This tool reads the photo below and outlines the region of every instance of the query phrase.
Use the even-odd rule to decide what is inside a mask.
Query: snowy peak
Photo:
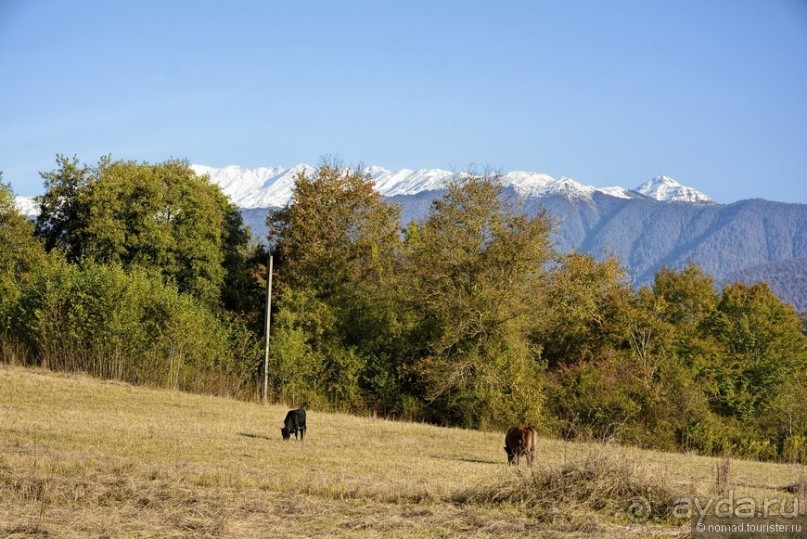
[[[379,167],[369,167],[366,171],[375,183],[376,190],[384,196],[409,195],[427,191],[439,190],[445,187],[447,181],[456,175],[452,172],[440,169],[421,169],[416,171],[405,169],[395,172]]]
[[[190,167],[199,175],[209,175],[212,181],[220,186],[223,192],[231,198],[236,205],[242,208],[252,208],[282,206],[288,203],[291,199],[295,179],[301,172],[314,173],[315,169],[309,165],[299,164],[289,169],[281,167],[263,167],[255,169],[245,169],[238,166],[232,165],[219,169],[195,164]]]
[[[33,217],[38,216],[40,212],[40,208],[38,203],[34,197],[22,196],[15,196],[15,203],[18,210],[24,215],[28,217]]]
[[[693,188],[684,186],[672,178],[664,175],[653,178],[636,189],[636,192],[662,202],[679,202],[695,204],[706,204],[715,203],[712,199],[703,193]]]
[[[584,185],[570,178],[565,177],[555,178],[547,174],[525,171],[511,171],[501,176],[503,186],[512,188],[522,197],[537,197],[557,195],[573,199],[591,200],[596,194],[625,199],[637,198],[642,195],[666,202],[711,203],[711,199],[699,191],[681,185],[671,178],[662,176],[649,181],[634,191],[619,187],[598,188]],[[255,169],[246,169],[233,165],[218,169],[201,165],[192,165],[193,170],[200,175],[207,174],[241,208],[283,207],[291,200],[294,180],[301,171],[314,175],[315,169],[309,165],[299,164],[289,169],[278,167],[267,167]],[[395,172],[379,166],[372,166],[362,169],[375,183],[376,190],[384,196],[413,195],[418,193],[443,189],[449,180],[456,177],[457,173],[441,169],[402,169]]]

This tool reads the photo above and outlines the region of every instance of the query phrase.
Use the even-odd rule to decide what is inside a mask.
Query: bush
[[[35,271],[31,281],[21,288],[8,337],[32,350],[27,362],[56,370],[81,371],[97,376],[165,388],[233,395],[247,392],[257,356],[254,340],[243,329],[215,318],[198,300],[178,292],[175,287],[164,284],[160,275],[135,267],[129,273],[119,266],[86,262],[81,265],[73,265],[52,257],[49,262]]]

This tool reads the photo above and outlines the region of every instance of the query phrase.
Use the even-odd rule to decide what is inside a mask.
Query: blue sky
[[[41,194],[39,171],[53,170],[57,152],[94,164],[101,155],[154,162],[176,157],[211,166],[290,166],[302,162],[314,164],[332,154],[349,164],[376,164],[390,169],[491,167],[503,170],[527,170],[570,177],[588,185],[633,187],[664,173],[723,202],[756,197],[807,204],[807,3],[803,0],[715,0],[397,1],[94,1],[0,0],[0,169],[19,195]]]

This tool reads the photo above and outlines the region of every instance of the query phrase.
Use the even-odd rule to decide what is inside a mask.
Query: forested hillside
[[[728,205],[696,206],[645,201],[613,208],[608,207],[597,224],[578,248],[595,255],[619,248],[618,258],[627,262],[636,283],[650,282],[655,272],[663,265],[679,268],[691,261],[718,279],[745,268],[788,259],[807,256],[807,206],[750,200]]]
[[[749,284],[764,282],[769,284],[772,291],[780,297],[794,304],[799,312],[807,312],[807,258],[795,258],[748,268],[732,273],[723,280],[727,282],[741,282]]]
[[[556,249],[556,216],[507,192],[496,175],[459,177],[437,196],[417,199],[424,214],[416,221],[376,191],[370,178],[360,171],[329,163],[296,175],[292,203],[268,215],[268,240],[276,260],[268,376],[270,400],[303,402],[312,408],[364,412],[481,429],[500,429],[516,423],[535,423],[544,434],[567,438],[615,440],[646,447],[789,461],[807,460],[807,338],[797,312],[763,284],[726,283],[720,290],[706,270],[692,263],[670,268],[646,264],[650,285],[635,288],[618,259]],[[35,226],[18,212],[9,186],[0,187],[0,354],[3,361],[74,371],[153,386],[255,399],[261,378],[262,310],[268,252],[250,240],[240,212],[206,176],[197,176],[186,162],[140,163],[102,159],[93,167],[59,156],[56,169],[43,175],[47,188]],[[620,253],[641,261],[672,246],[672,235],[715,241],[742,222],[738,214],[760,212],[760,204],[691,208],[682,213],[655,203],[629,207],[608,199],[608,219],[596,204],[576,213],[576,227],[600,235],[652,236],[658,243]],[[783,230],[800,209],[793,206],[793,216],[763,219],[768,253],[803,249],[801,236]]]

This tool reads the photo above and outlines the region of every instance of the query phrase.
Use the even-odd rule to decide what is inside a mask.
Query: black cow
[[[303,440],[306,430],[306,410],[301,408],[302,409],[289,410],[284,421],[284,427],[281,428],[281,433],[284,440],[289,440],[292,432],[297,440],[298,433],[299,431],[300,440]]]

